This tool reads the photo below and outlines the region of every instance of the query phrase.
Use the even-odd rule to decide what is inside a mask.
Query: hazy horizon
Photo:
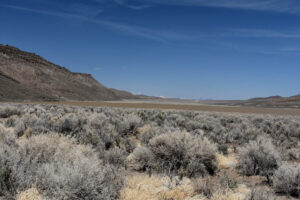
[[[168,0],[88,0],[84,1],[78,0],[43,0],[1,0],[0,5],[1,29],[0,36],[0,43],[14,46],[23,50],[32,52],[40,55],[53,63],[66,67],[72,71],[92,74],[97,80],[108,87],[129,91],[138,94],[176,98],[193,99],[245,99],[278,95],[287,97],[300,94],[298,90],[300,69],[297,65],[300,53],[300,2],[295,0],[280,1],[256,0],[188,0],[184,1]]]

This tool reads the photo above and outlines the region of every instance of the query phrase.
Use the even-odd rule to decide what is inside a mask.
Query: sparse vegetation
[[[273,191],[299,198],[299,169],[300,161],[298,157],[300,133],[300,117],[292,116],[283,116],[177,111],[108,108],[104,107],[80,107],[57,105],[25,105],[1,104],[0,112],[0,199],[25,199],[31,195],[38,199],[143,199],[149,198],[162,200],[171,199],[176,199],[204,200],[209,199],[272,200],[277,198]],[[268,183],[264,182],[266,176]],[[264,190],[260,189],[263,184]]]

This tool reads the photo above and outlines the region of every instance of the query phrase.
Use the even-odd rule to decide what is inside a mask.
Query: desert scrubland
[[[0,104],[0,199],[35,200],[108,200],[113,199],[128,200],[255,200],[300,199],[300,116],[239,113],[232,113],[146,109],[95,107],[66,105]]]
[[[156,100],[133,100],[111,101],[66,101],[34,102],[30,102],[30,104],[48,104],[80,106],[104,107],[127,108],[152,109],[167,110],[174,110],[197,111],[220,112],[232,113],[261,114],[284,115],[293,115],[300,116],[300,109],[292,108],[286,106],[282,108],[276,107],[261,107],[255,106],[235,105],[231,105],[234,103],[225,103],[221,104],[213,101],[209,101],[197,103],[193,101],[188,100],[182,101],[173,101],[168,99],[164,101],[160,100],[162,99]],[[19,102],[22,104],[25,102]]]

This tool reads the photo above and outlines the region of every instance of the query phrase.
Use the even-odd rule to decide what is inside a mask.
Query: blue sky
[[[251,97],[277,95],[287,96],[300,94],[300,4],[299,0],[0,0],[0,43],[12,45],[27,51],[34,52],[57,64],[64,66],[75,72],[91,73],[95,78],[108,87],[126,90],[139,94],[196,99],[246,99]]]

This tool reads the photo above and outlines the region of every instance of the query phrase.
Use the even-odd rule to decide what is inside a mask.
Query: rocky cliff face
[[[107,100],[130,99],[135,98],[135,96],[128,92],[111,89],[104,86],[96,80],[90,74],[74,73],[63,67],[61,67],[50,62],[35,54],[22,51],[14,47],[2,45],[0,45],[0,100],[11,100],[11,96],[15,96],[15,100],[73,100],[88,101]],[[23,95],[25,90],[27,95]],[[10,95],[11,92],[16,95]]]

